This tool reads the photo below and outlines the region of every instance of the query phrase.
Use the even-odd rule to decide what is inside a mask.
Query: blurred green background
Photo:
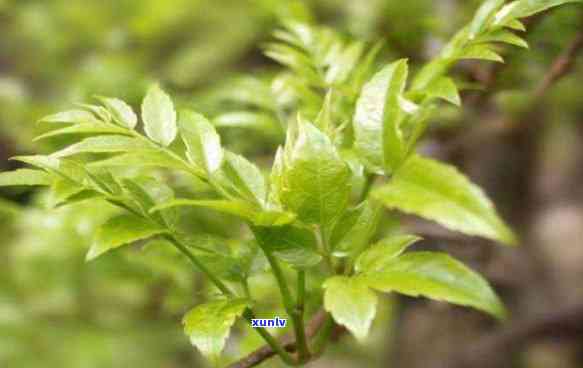
[[[430,58],[456,30],[469,20],[480,0],[364,0],[360,1],[318,0],[295,1],[283,0],[0,0],[0,170],[17,167],[7,158],[20,153],[45,152],[63,144],[59,139],[31,142],[45,128],[35,123],[39,118],[100,95],[121,97],[137,108],[148,84],[158,80],[181,106],[193,108],[214,118],[230,148],[266,163],[283,138],[282,129],[267,111],[272,100],[271,85],[281,67],[263,55],[262,48],[283,18],[330,26],[346,37],[372,42],[383,40],[382,61],[409,56],[414,69]],[[182,333],[180,316],[210,292],[203,279],[175,254],[152,245],[116,252],[87,264],[83,261],[95,228],[110,215],[110,210],[90,201],[59,209],[47,209],[47,193],[27,189],[1,189],[0,197],[0,368],[200,367],[206,365]],[[487,91],[471,90],[463,95],[471,103],[462,110],[441,108],[424,149],[458,165],[485,188],[528,243],[518,250],[498,250],[486,242],[456,238],[430,228],[425,235],[427,245],[450,251],[487,275],[517,317],[546,315],[548,308],[578,302],[583,296],[579,283],[583,272],[583,248],[580,243],[582,226],[583,136],[580,121],[583,116],[583,69],[580,63],[544,97],[543,128],[528,139],[512,136],[460,148],[453,154],[440,154],[440,147],[446,147],[470,127],[503,118],[517,119],[525,114],[529,95],[552,63],[583,26],[581,8],[565,7],[531,20],[527,38],[532,50],[505,50],[506,66],[467,62],[458,68],[455,75],[470,85],[487,85]],[[362,345],[343,335],[315,367],[432,367],[484,338],[513,326],[514,318],[503,327],[477,313],[436,303],[403,298],[388,301],[375,322],[372,336]],[[491,367],[581,367],[581,335],[527,340]],[[231,241],[233,224],[206,212],[197,214],[189,226],[204,233],[209,229],[223,237],[207,241]],[[226,351],[226,361],[241,355],[262,343],[240,325]],[[267,276],[252,279],[255,293],[269,299],[276,293]],[[255,111],[252,122],[224,114],[244,107]],[[181,178],[163,178],[179,184]],[[265,365],[280,366],[276,360]]]

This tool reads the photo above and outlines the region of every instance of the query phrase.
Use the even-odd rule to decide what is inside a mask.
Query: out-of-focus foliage
[[[229,149],[256,157],[264,170],[270,159],[263,157],[285,139],[286,123],[296,118],[295,110],[325,126],[327,119],[347,116],[369,74],[354,78],[351,90],[334,90],[334,82],[346,77],[345,70],[331,70],[319,76],[324,84],[297,83],[294,68],[284,71],[261,53],[270,49],[271,35],[281,19],[326,24],[317,28],[324,36],[333,32],[339,51],[330,58],[345,58],[349,67],[355,55],[367,59],[361,49],[379,44],[377,52],[384,61],[410,56],[414,62],[426,60],[470,17],[480,1],[452,2],[373,0],[364,2],[329,0],[297,2],[283,0],[157,1],[4,0],[0,4],[0,141],[7,142],[11,153],[33,150],[30,138],[47,130],[46,125],[34,125],[35,121],[74,102],[88,101],[93,95],[118,96],[137,109],[143,92],[152,81],[159,81],[173,91],[180,107],[190,107],[206,114],[219,131]],[[136,251],[121,251],[88,266],[82,263],[96,227],[118,211],[100,202],[86,202],[56,210],[45,210],[45,203],[56,204],[60,199],[19,189],[2,192],[13,199],[32,204],[25,209],[7,203],[1,213],[8,225],[2,229],[6,240],[0,248],[9,268],[0,272],[3,291],[0,296],[0,365],[31,367],[66,367],[183,366],[200,362],[176,326],[187,308],[217,294],[192,274],[191,267],[165,244],[154,243],[138,244]],[[502,50],[509,65],[503,73],[501,88],[521,89],[532,84],[579,25],[577,13],[571,7],[553,12],[528,36],[533,52]],[[238,222],[203,209],[179,209],[188,219],[180,226],[221,235],[217,238],[193,239],[192,243],[219,247],[232,257],[225,260],[208,259],[224,277],[239,281],[241,272],[264,269],[265,260],[243,252],[250,245],[232,238],[238,234]],[[180,197],[208,192],[206,185],[179,174],[154,171],[158,180],[170,183]],[[561,113],[576,106],[583,92],[565,82],[557,93],[555,109]],[[249,279],[256,299],[265,300],[276,292],[269,278],[262,274]],[[431,121],[452,126],[460,123],[461,113],[441,105]],[[497,94],[503,108],[512,113],[520,111],[520,92]],[[242,339],[242,352],[261,344],[256,337],[235,330]],[[39,141],[46,151],[71,141],[61,137]],[[251,268],[237,271],[228,261],[245,256]],[[260,307],[270,317],[279,307],[278,301],[272,299]],[[367,319],[347,322],[356,333],[369,328]],[[454,102],[458,99],[445,82],[437,90]],[[345,157],[355,174],[364,170],[347,151]],[[153,163],[158,156],[133,155],[135,163]],[[343,234],[338,234],[338,254],[345,254]],[[333,107],[321,114],[320,107],[332,99]],[[129,153],[117,163],[125,166],[132,157]],[[227,347],[228,356],[239,356],[241,352]],[[328,98],[320,89],[333,87]],[[343,128],[350,140],[350,121]],[[321,302],[315,296],[308,306],[312,307]],[[311,280],[317,287],[324,278]],[[568,112],[562,118],[573,120]]]

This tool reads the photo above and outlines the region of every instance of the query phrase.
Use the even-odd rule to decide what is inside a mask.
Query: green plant
[[[485,279],[445,253],[406,251],[419,238],[413,235],[382,232],[382,206],[431,219],[451,229],[512,245],[517,241],[482,191],[451,166],[415,154],[415,147],[442,99],[458,106],[461,101],[456,83],[447,73],[459,59],[502,60],[493,44],[499,42],[526,47],[526,42],[508,29],[523,30],[519,19],[570,1],[518,0],[505,5],[503,0],[488,0],[481,6],[471,23],[454,36],[438,57],[420,69],[408,87],[408,60],[395,61],[374,74],[381,44],[369,48],[362,42],[347,41],[330,30],[289,21],[275,36],[280,41],[268,45],[266,54],[290,68],[275,79],[271,112],[286,130],[285,144],[278,149],[268,176],[247,159],[224,148],[213,124],[202,115],[188,110],[181,111],[178,118],[171,98],[157,86],[151,87],[143,101],[141,111],[144,134],[136,130],[138,118],[129,105],[119,99],[100,97],[101,105],[87,105],[41,119],[45,124],[62,123],[71,125],[45,133],[40,139],[60,135],[89,136],[50,155],[22,156],[14,158],[35,167],[0,174],[0,185],[38,185],[51,187],[53,205],[60,206],[84,200],[102,200],[120,211],[101,226],[86,258],[93,259],[120,246],[155,237],[159,244],[175,247],[205,275],[223,296],[194,308],[184,318],[185,330],[194,345],[212,359],[217,359],[236,318],[255,319],[255,301],[248,283],[258,258],[264,257],[276,281],[295,336],[293,355],[264,328],[255,329],[271,348],[288,365],[302,365],[322,353],[334,321],[343,325],[360,340],[366,336],[376,312],[377,291],[422,296],[476,308],[503,319],[504,307]],[[254,240],[235,250],[224,251],[206,246],[182,223],[183,207],[205,208],[241,218]],[[308,294],[319,302],[329,314],[317,334],[306,331],[305,313]],[[172,182],[177,178],[192,184],[187,198],[175,198]],[[171,177],[167,180],[154,180],[149,173],[151,167],[160,168]],[[310,277],[322,281],[323,288],[306,288]],[[291,273],[296,277],[295,283],[288,280]]]

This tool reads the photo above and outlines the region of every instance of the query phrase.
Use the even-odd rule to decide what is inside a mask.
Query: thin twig
[[[267,344],[251,353],[247,356],[228,366],[228,368],[247,368],[254,367],[277,354]],[[320,329],[326,320],[327,314],[322,308],[312,318],[306,327],[306,336],[309,340],[314,337]],[[295,351],[296,343],[292,335],[284,335],[279,341],[281,346],[282,346],[288,351]]]

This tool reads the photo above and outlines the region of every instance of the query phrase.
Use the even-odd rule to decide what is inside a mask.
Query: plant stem
[[[299,324],[301,340],[297,337],[296,338],[298,344],[299,362],[305,362],[310,359],[310,354],[307,341],[304,323],[305,303],[306,279],[306,275],[304,270],[297,270],[297,298],[295,310],[298,315]]]
[[[324,352],[332,332],[334,326],[334,322],[330,314],[328,314],[325,321],[323,326],[316,337],[314,338],[312,346],[313,356],[318,358]]]
[[[204,273],[223,294],[229,297],[236,297],[236,294],[230,289],[215,275],[203,264],[198,259],[188,248],[172,236],[166,234],[165,238],[169,241],[195,265],[200,271]],[[292,365],[296,365],[297,362],[290,356],[270,333],[263,328],[259,327],[255,329],[266,342],[281,358],[286,364]],[[256,317],[250,308],[247,308],[244,313],[244,316],[249,322]]]
[[[265,255],[271,267],[279,287],[283,301],[284,309],[285,307],[287,313],[290,317],[294,330],[298,351],[300,355],[300,363],[304,363],[303,359],[309,359],[309,350],[307,344],[304,325],[303,321],[301,317],[302,315],[296,307],[291,294],[285,278],[277,260],[272,253],[264,249]]]

